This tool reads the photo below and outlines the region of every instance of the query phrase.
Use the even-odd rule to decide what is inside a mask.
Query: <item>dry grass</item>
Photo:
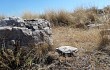
[[[23,70],[32,69],[34,63],[35,65],[35,63],[38,64],[44,63],[45,65],[45,62],[47,58],[47,56],[46,58],[48,51],[49,53],[49,48],[51,48],[47,45],[49,44],[47,44],[41,43],[43,44],[39,44],[37,45],[32,47],[32,46],[27,48],[25,47],[26,48],[15,46],[13,47],[18,47],[12,50],[13,49],[7,49],[3,47],[0,51],[0,70],[14,70],[12,69],[16,70],[15,69]],[[33,67],[38,67],[38,65],[37,65]],[[40,69],[38,68],[37,68],[35,69]]]
[[[59,10],[61,11],[58,11],[58,18],[57,19],[60,26],[68,26],[72,24],[73,24],[73,16],[70,14],[71,13],[63,10]]]
[[[0,15],[0,19],[2,19],[6,17],[4,15]]]
[[[38,15],[34,13],[26,11],[26,12],[23,13],[22,18],[25,19],[34,19],[38,18]]]
[[[46,11],[48,12],[44,12],[46,13],[44,14],[39,15],[39,17],[47,20],[51,22],[52,24],[57,25],[58,21],[57,23],[57,13],[54,11]]]
[[[110,55],[110,51],[109,53],[110,49],[110,30],[109,29],[105,29],[100,32],[100,33],[102,37],[102,39],[100,45],[98,49],[104,52],[105,52]]]
[[[72,14],[72,15],[74,19],[73,18],[75,26],[78,28],[86,28],[86,24],[91,24],[92,23],[96,24],[98,20],[97,21],[98,17],[97,11],[94,11],[94,9],[89,9],[79,8],[75,10]]]
[[[66,58],[66,59],[62,57],[59,57],[59,59],[61,63],[65,62],[65,61],[69,63],[69,65],[72,65],[72,67],[69,67],[72,69],[68,69],[70,68],[67,66],[68,70],[80,70],[80,69],[83,70],[81,69],[87,70],[85,69],[89,70],[89,69],[93,70],[97,70],[101,69],[104,70],[108,70],[110,69],[109,65],[110,63],[109,58],[110,58],[108,54],[97,50],[97,47],[98,49],[102,40],[103,40],[101,35],[100,33],[101,29],[92,29],[86,30],[78,29],[67,27],[54,27],[53,30],[53,38],[55,47],[54,48],[58,47],[62,45],[68,45],[76,47],[80,50],[79,51],[77,55],[79,56],[75,58],[75,57],[73,58],[69,57],[71,58]],[[62,69],[66,67],[60,67],[60,66],[59,64],[59,68],[63,68]],[[55,68],[58,69],[58,67]]]
[[[48,11],[44,14],[40,15],[40,19],[41,18],[45,19],[51,22],[51,24],[52,22],[54,26],[66,26],[72,24],[73,20],[72,22],[72,15],[68,12],[64,10],[59,10],[61,11]]]
[[[87,27],[86,25],[91,23],[96,24],[104,23],[105,24],[109,24],[109,20],[110,22],[109,17],[109,13],[110,7],[108,6],[102,9],[103,10],[104,10],[103,14],[109,18],[106,19],[104,18],[103,20],[103,17],[101,21],[100,18],[104,16],[98,16],[101,15],[97,12],[100,12],[99,9],[98,9],[94,7],[86,9],[88,8],[82,8],[82,7],[77,9],[72,12],[69,12],[65,10],[58,10],[60,11],[51,10],[47,11],[43,14],[38,14],[34,12],[27,11],[23,12],[24,13],[20,16],[25,19],[31,19],[42,18],[47,20],[51,22],[53,24],[51,25],[58,26],[70,26],[76,28],[87,28]],[[0,19],[5,17],[4,15],[0,15]],[[103,22],[104,21],[106,22]]]
[[[77,9],[73,12],[68,12],[64,10],[54,11],[49,11],[45,12],[45,14],[40,15],[40,18],[46,19],[52,23],[53,23],[54,26],[70,26],[80,28],[85,28],[87,23],[94,22],[92,23],[97,23],[98,19],[97,9],[93,8],[89,9],[79,8]]]
[[[53,28],[53,39],[55,47],[58,47],[62,45],[69,45],[74,46],[80,49],[80,50],[84,52],[85,51],[92,51],[97,48],[98,48],[99,45],[101,41],[100,29],[94,29],[86,30],[76,29],[68,27],[57,27]]]

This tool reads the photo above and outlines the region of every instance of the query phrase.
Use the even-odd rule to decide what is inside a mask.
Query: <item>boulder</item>
[[[42,19],[28,20],[24,20],[20,18],[16,17],[10,17],[0,20],[0,43],[1,47],[5,42],[5,46],[7,47],[11,47],[9,46],[13,44],[17,41],[19,41],[20,46],[28,46],[30,44],[35,45],[41,42],[48,43],[50,45],[52,45],[52,41],[51,37],[52,33],[50,23],[46,20]]]
[[[19,27],[24,26],[23,22],[24,24],[24,20],[22,18],[18,17],[8,17],[3,19],[0,21],[0,26],[15,26]]]

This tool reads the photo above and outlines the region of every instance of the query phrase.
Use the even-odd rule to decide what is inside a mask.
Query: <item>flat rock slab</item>
[[[57,48],[55,48],[63,53],[71,53],[79,51],[77,50],[79,49],[71,46],[62,46]]]

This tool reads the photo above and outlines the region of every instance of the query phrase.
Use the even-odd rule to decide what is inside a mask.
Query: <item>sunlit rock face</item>
[[[12,43],[13,41],[17,42],[15,41],[19,42],[20,46],[28,46],[30,44],[37,45],[35,44],[42,43],[46,43],[50,45],[52,45],[52,37],[51,39],[52,34],[52,30],[50,24],[47,20],[42,19],[26,20],[21,19],[23,18],[15,17],[10,17],[0,20],[0,45],[3,46],[5,44],[6,47],[8,47],[13,44]]]

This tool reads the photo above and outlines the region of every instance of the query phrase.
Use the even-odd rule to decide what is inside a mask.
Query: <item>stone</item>
[[[50,45],[52,45],[52,30],[50,24],[47,20],[42,19],[28,20],[24,20],[18,17],[10,17],[0,20],[0,43],[1,47],[2,45],[5,41],[5,46],[8,47],[12,44],[13,44],[17,41],[19,41],[19,44],[22,46],[28,46],[30,44],[36,45],[36,44],[41,42],[48,43]]]
[[[78,48],[77,48],[70,46],[63,46],[56,48],[57,52],[61,55],[66,55],[66,54],[71,56],[73,53],[78,52]]]
[[[91,24],[87,25],[87,27],[92,28],[98,28],[102,26],[104,26],[104,24]]]
[[[23,22],[24,24],[24,20],[22,18],[18,17],[8,17],[3,19],[0,21],[0,26],[15,26],[19,27],[24,26]]]

